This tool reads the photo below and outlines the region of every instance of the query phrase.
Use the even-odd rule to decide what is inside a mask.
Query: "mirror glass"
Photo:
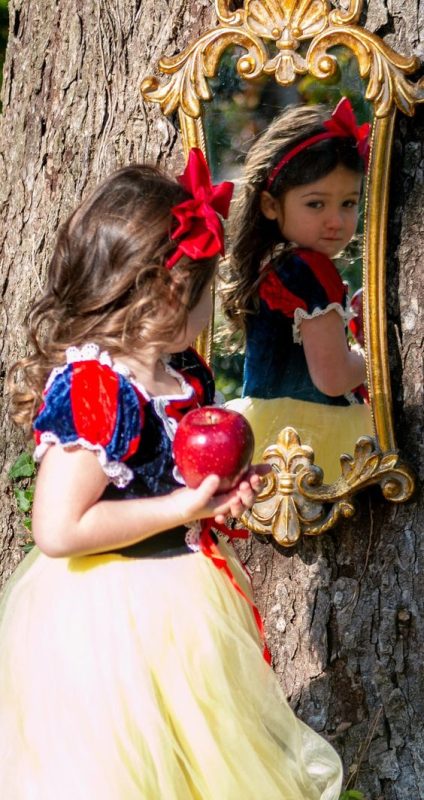
[[[234,46],[227,49],[222,56],[216,77],[209,81],[214,100],[203,105],[203,118],[208,158],[214,181],[231,180],[235,182],[235,196],[242,178],[244,160],[251,146],[273,119],[289,105],[323,103],[333,109],[344,95],[352,102],[358,124],[372,121],[372,106],[365,98],[366,85],[359,75],[356,58],[348,48],[334,47],[328,52],[336,58],[338,67],[335,75],[325,80],[319,80],[309,75],[286,87],[280,86],[273,77],[263,76],[255,80],[246,81],[237,74],[236,64],[243,52],[242,48]],[[220,292],[222,288],[218,280],[216,293],[213,362],[218,389],[230,404],[241,410],[237,403],[242,394],[244,359],[242,348],[237,346],[235,352],[229,353],[229,340],[220,306]],[[278,431],[287,425],[292,425],[298,430],[303,444],[310,444],[315,452],[315,462],[324,469],[324,483],[331,483],[341,475],[339,457],[343,451],[352,454],[358,435],[358,425],[354,426],[351,441],[347,429],[345,438],[338,436],[338,440],[342,442],[340,452],[324,453],[315,438],[309,439],[308,421],[301,423],[298,416],[291,418],[289,408],[283,422],[278,415],[269,417],[269,424],[255,432],[259,447],[254,457],[259,458],[267,445],[275,442]],[[364,182],[360,204],[358,227],[356,234],[344,251],[335,258],[334,262],[344,282],[348,283],[350,299],[354,294],[353,313],[358,310],[358,293],[362,284],[363,223],[366,186]],[[361,389],[365,402],[358,402],[357,417],[361,419],[360,434],[373,435],[371,416],[365,390]],[[350,346],[358,346],[363,340],[359,329],[360,317],[355,317],[347,331]],[[328,412],[335,425],[338,411],[330,405]],[[227,252],[231,250],[231,240],[227,246]],[[254,417],[252,423],[255,430]]]

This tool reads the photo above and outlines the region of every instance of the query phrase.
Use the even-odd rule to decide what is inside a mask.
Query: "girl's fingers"
[[[211,499],[215,494],[219,486],[220,478],[216,475],[211,474],[206,477],[202,482],[197,489],[192,490],[195,495],[196,499],[199,503],[200,507],[204,506],[209,503]]]
[[[257,495],[263,488],[265,484],[265,477],[271,470],[271,466],[264,464],[252,466],[238,486],[238,495],[241,501],[246,507],[250,507],[254,504]]]
[[[232,517],[237,518],[242,515],[242,514],[246,509],[246,507],[244,503],[239,499],[238,499],[231,503],[229,512]]]
[[[255,474],[257,474],[260,476],[264,476],[268,474],[268,473],[272,471],[272,468],[270,464],[262,463],[258,463],[260,464],[253,465],[252,469],[254,470]]]
[[[253,505],[257,494],[263,486],[263,476],[270,471],[270,466],[261,464],[251,467],[238,486],[225,493],[219,493],[220,478],[216,475],[210,475],[205,478],[197,489],[189,490],[193,504],[193,512],[205,516],[204,511],[214,517],[218,521],[224,521],[228,514],[236,518],[242,515],[245,510]]]
[[[249,480],[250,484],[255,491],[260,490],[264,484],[264,480],[265,476],[269,474],[272,470],[271,466],[267,464],[261,463],[262,464],[253,465],[245,477],[246,480]]]
[[[245,509],[244,497],[250,501],[250,495],[254,496],[248,483],[242,499],[238,486],[228,492],[220,494],[216,494],[220,480],[218,476],[214,475],[209,475],[200,485],[197,489],[192,491],[196,493],[196,503],[203,508],[207,508],[211,516],[221,515],[226,516],[229,514],[236,517],[241,515]]]
[[[252,488],[250,484],[246,484],[244,485],[240,484],[238,488],[238,497],[243,506],[250,508],[254,503],[256,498],[256,492]]]

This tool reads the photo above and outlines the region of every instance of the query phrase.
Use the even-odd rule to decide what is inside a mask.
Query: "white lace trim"
[[[313,319],[317,317],[322,316],[333,310],[335,310],[342,318],[345,324],[346,325],[356,314],[348,309],[344,309],[340,303],[332,302],[325,309],[316,308],[311,314],[301,308],[296,308],[294,314],[294,320],[292,329],[293,331],[293,341],[297,344],[302,344],[302,339],[300,329],[301,322],[306,319]]]
[[[176,481],[186,487],[186,483],[177,466],[175,465],[172,472],[173,476]]]
[[[94,343],[87,343],[80,348],[76,346],[72,346],[66,349],[66,364],[53,368],[46,382],[46,390],[48,390],[56,377],[64,372],[70,364],[77,362],[97,360],[100,364],[108,366],[114,369],[114,371],[124,374],[123,369],[127,369],[125,365],[119,364],[114,365],[108,352],[100,350],[99,346]]]
[[[356,397],[353,392],[349,392],[344,395],[346,401],[347,399],[350,405],[354,405],[359,404],[359,400]]]
[[[71,442],[66,443],[62,443],[57,435],[49,431],[41,432],[40,442],[35,449],[34,454],[34,460],[39,463],[50,446],[54,444],[59,444],[65,449],[71,449],[77,447],[81,447],[95,453],[104,472],[111,482],[119,488],[125,488],[133,478],[134,474],[132,470],[123,462],[113,461],[109,461],[105,450],[101,445],[92,443],[80,437]]]
[[[189,549],[197,553],[200,549],[200,544],[201,526],[199,522],[193,522],[185,535],[185,541]]]
[[[166,411],[166,407],[172,399],[190,399],[195,394],[193,387],[186,381],[182,375],[175,370],[168,364],[164,361],[164,365],[167,372],[178,380],[181,388],[182,394],[176,395],[170,395],[156,396],[149,398],[157,415],[162,422],[166,434],[171,442],[173,442],[178,424],[177,420],[167,415]],[[176,481],[183,485],[187,484],[176,466],[173,467],[173,476]]]
[[[98,345],[92,342],[83,345],[82,347],[72,346],[66,349],[66,364],[59,367],[55,367],[51,372],[46,383],[46,389],[48,389],[58,375],[62,374],[70,364],[83,361],[89,361],[96,360],[101,364],[109,367],[115,372],[123,376],[139,390],[147,400],[151,400],[154,404],[158,401],[162,411],[167,402],[174,399],[190,399],[194,393],[194,389],[177,370],[173,369],[164,356],[163,363],[166,372],[178,381],[182,392],[178,394],[161,395],[152,397],[142,384],[132,377],[130,368],[122,362],[113,360],[107,351],[102,351]]]

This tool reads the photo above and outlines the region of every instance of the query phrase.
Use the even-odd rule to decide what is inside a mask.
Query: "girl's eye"
[[[358,201],[354,200],[347,200],[343,202],[343,207],[348,208],[352,208],[358,205]]]
[[[317,201],[311,201],[307,203],[307,206],[311,208],[318,209],[322,208],[324,204],[322,203],[324,202],[320,201],[316,200]]]

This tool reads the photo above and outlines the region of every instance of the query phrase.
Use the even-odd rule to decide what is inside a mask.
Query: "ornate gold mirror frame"
[[[280,85],[288,85],[307,73],[321,80],[336,74],[337,60],[328,50],[337,45],[345,45],[356,56],[360,76],[368,81],[365,96],[373,105],[374,114],[369,175],[365,211],[364,277],[365,297],[364,320],[367,352],[373,354],[367,369],[376,439],[364,435],[357,441],[353,457],[341,455],[341,477],[334,484],[323,484],[322,470],[314,464],[313,449],[301,443],[294,428],[283,428],[277,439],[264,453],[264,460],[272,465],[272,471],[255,505],[243,518],[244,525],[257,534],[272,535],[280,545],[292,546],[302,534],[313,536],[328,530],[338,519],[351,517],[355,512],[354,494],[373,484],[379,484],[385,498],[396,503],[407,501],[414,489],[414,475],[399,457],[394,437],[386,329],[386,249],[390,161],[396,109],[412,117],[416,103],[424,101],[424,80],[414,83],[405,77],[418,69],[418,58],[401,56],[377,37],[357,24],[363,7],[363,0],[350,0],[348,9],[336,9],[326,0],[244,0],[243,8],[231,12],[229,0],[215,0],[217,25],[204,33],[180,54],[160,59],[159,70],[171,77],[161,85],[156,77],[146,77],[141,86],[144,99],[159,103],[164,115],[178,111],[185,154],[195,145],[206,151],[201,102],[213,99],[207,79],[216,76],[222,53],[231,45],[241,46],[245,51],[236,64],[238,73],[245,80],[271,74]],[[271,57],[266,44],[273,41],[277,54]],[[311,40],[304,55],[299,49],[300,45]]]

